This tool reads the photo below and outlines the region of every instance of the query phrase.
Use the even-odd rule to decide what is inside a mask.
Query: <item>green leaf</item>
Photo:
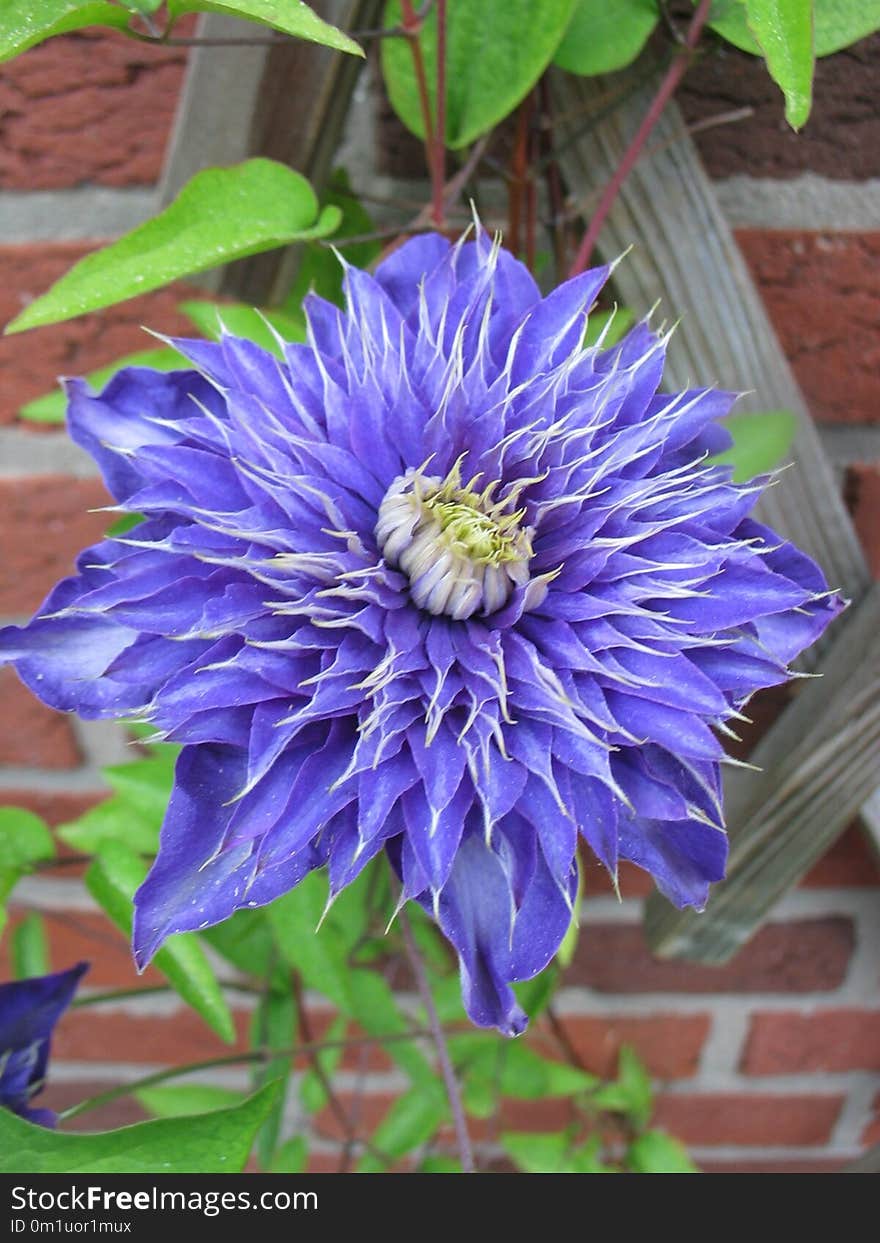
[[[303,0],[233,0],[232,4],[217,0],[168,0],[169,16],[174,20],[186,13],[201,12],[214,12],[228,15],[271,27],[289,35],[359,56],[365,55],[360,46],[344,32],[322,20]]]
[[[453,150],[467,145],[511,113],[533,87],[553,57],[571,19],[575,0],[459,0],[448,9],[447,60],[446,142]],[[424,138],[425,131],[411,49],[406,38],[382,39],[382,68],[391,103],[401,120],[416,136]],[[436,114],[436,5],[425,20],[418,38],[425,64],[430,101]],[[398,26],[401,20],[400,0],[391,0],[385,11],[385,27]]]
[[[242,303],[223,304],[204,301],[186,301],[178,307],[190,320],[201,334],[211,340],[219,340],[224,330],[238,337],[242,337],[252,341],[279,357],[284,357],[275,332],[285,341],[303,342],[306,338],[306,328],[304,316],[273,310],[261,310]]]
[[[153,1175],[175,1173],[240,1173],[244,1168],[256,1133],[274,1103],[278,1089],[271,1084],[235,1108],[214,1111],[204,1116],[151,1121],[104,1133],[78,1134],[55,1131],[26,1122],[10,1111],[0,1109],[0,1173],[141,1173]]]
[[[421,1084],[396,1099],[370,1138],[374,1148],[393,1159],[403,1156],[425,1143],[434,1135],[448,1115],[448,1102],[443,1085],[436,1079],[427,1084]],[[374,1156],[368,1153],[358,1164],[358,1173],[379,1172],[386,1167]]]
[[[635,318],[634,314],[629,308],[616,307],[611,310],[603,310],[592,311],[589,315],[583,343],[584,349],[596,346],[602,337],[602,349],[609,349],[620,341],[633,323]]]
[[[383,977],[367,968],[350,968],[349,955],[364,929],[366,913],[363,903],[366,890],[366,874],[340,895],[327,913],[328,885],[325,873],[312,872],[294,889],[271,904],[268,911],[279,949],[289,964],[299,971],[306,985],[326,997],[344,1014],[356,1021],[370,1036],[404,1033],[408,1025],[398,1008],[393,992]],[[434,1074],[415,1042],[397,1041],[388,1044],[388,1055],[413,1078],[428,1082]]]
[[[31,812],[18,807],[2,807],[0,811],[0,932],[6,922],[6,913],[3,904],[20,878],[41,861],[51,859],[56,852],[50,831],[42,820]]]
[[[85,378],[94,391],[100,391],[118,371],[126,367],[135,366],[147,367],[161,371],[169,371],[190,365],[175,349],[164,347],[141,351],[123,357],[106,366],[89,373]],[[35,423],[64,423],[67,402],[66,394],[60,388],[28,402],[19,411],[19,417]]]
[[[59,322],[158,288],[175,280],[259,252],[333,232],[339,221],[339,211],[331,206],[320,212],[312,187],[302,176],[281,164],[261,157],[229,168],[210,168],[196,174],[164,211],[105,248],[86,256],[5,328],[9,334],[45,324]]]
[[[166,977],[183,999],[198,1012],[209,1026],[226,1042],[233,1042],[235,1031],[231,1013],[211,967],[195,935],[190,933],[171,937],[155,957],[154,964]],[[144,861],[128,847],[117,841],[106,841],[85,875],[86,886],[97,903],[126,935],[130,937],[132,920],[132,900],[148,869]]]
[[[573,1150],[570,1155],[570,1173],[608,1173],[617,1172],[614,1168],[605,1164],[600,1158],[602,1144],[599,1136],[591,1136],[587,1141]]]
[[[147,1112],[158,1118],[169,1118],[202,1114],[239,1105],[243,1099],[243,1093],[213,1085],[201,1084],[161,1084],[133,1091],[135,1098]]]
[[[814,44],[816,57],[824,57],[852,44],[880,29],[880,0],[814,0]],[[748,27],[745,0],[717,0],[712,10],[711,27],[726,40],[744,51],[754,55],[761,55],[761,49]]]
[[[272,1049],[285,1048],[293,1043],[297,1022],[297,1006],[290,987],[284,992],[269,991],[262,996],[253,1016],[251,1027],[251,1044],[253,1048]],[[261,1128],[257,1138],[256,1155],[262,1170],[270,1167],[279,1136],[293,1062],[289,1056],[278,1056],[257,1067],[253,1082],[255,1088],[276,1080],[280,1085],[278,1100]]]
[[[809,117],[814,65],[813,13],[811,0],[746,0],[746,13],[749,28],[755,37],[764,55],[769,73],[784,94],[786,119],[793,129],[800,129]]]
[[[1,807],[0,812],[0,873],[29,871],[35,863],[53,858],[55,851],[51,833],[42,819],[26,809],[15,807]]]
[[[114,766],[104,770],[104,776],[114,792],[110,798],[85,812],[78,820],[61,826],[56,831],[58,836],[72,848],[88,853],[96,853],[107,841],[121,841],[136,854],[152,854],[157,850],[159,833],[171,792],[177,748],[163,744],[154,748],[149,755],[124,765]]]
[[[552,999],[560,978],[560,971],[557,963],[552,960],[548,967],[530,980],[513,985],[518,1002],[529,1016],[533,1020],[545,1009]]]
[[[527,1173],[574,1173],[570,1151],[571,1143],[569,1135],[565,1132],[552,1133],[504,1133],[501,1137],[501,1146],[518,1168]]]
[[[6,61],[51,37],[81,28],[98,25],[122,28],[128,24],[130,14],[115,5],[97,1],[84,3],[80,0],[4,0],[0,17],[0,62]]]
[[[629,1147],[626,1154],[626,1164],[634,1173],[697,1173],[701,1172],[691,1159],[687,1151],[679,1141],[659,1131],[647,1131],[638,1137]]]
[[[733,466],[733,481],[743,482],[774,469],[783,461],[790,452],[797,430],[797,417],[790,411],[781,410],[758,413],[746,413],[729,415],[722,422],[722,426],[732,435],[733,446],[710,459],[711,464]]]
[[[240,910],[220,924],[206,929],[199,935],[218,953],[240,971],[264,980],[272,969],[276,957],[275,944],[266,909],[254,910],[244,908]],[[287,977],[285,972],[276,970],[278,984],[283,988]]]
[[[616,0],[612,5],[606,0],[578,0],[568,28],[554,58],[554,63],[573,73],[585,76],[609,73],[630,64],[639,54],[660,18],[656,0]]]
[[[300,1173],[305,1170],[308,1158],[308,1146],[305,1137],[298,1135],[288,1140],[280,1146],[273,1160],[270,1172],[276,1174],[291,1174]]]
[[[468,1033],[463,1037],[452,1037],[449,1043],[456,1061],[461,1067],[466,1084],[478,1081],[489,1083],[504,1096],[520,1099],[540,1099],[548,1097],[565,1096],[594,1091],[600,1083],[596,1076],[563,1063],[543,1058],[525,1043],[502,1041],[494,1037]]]
[[[17,980],[49,974],[50,962],[47,936],[43,917],[36,912],[31,912],[17,925],[12,935],[12,954],[14,973]]]
[[[382,246],[378,240],[346,242],[349,237],[360,237],[372,233],[375,227],[371,217],[357,198],[350,192],[347,174],[341,168],[334,173],[331,185],[324,197],[325,203],[337,207],[342,214],[340,224],[334,235],[334,246],[332,250],[318,242],[306,243],[294,283],[283,302],[283,308],[290,313],[302,317],[301,303],[305,295],[311,291],[340,306],[344,304],[342,287],[343,267],[334,251],[338,250],[348,263],[360,268],[367,268],[381,253]]]
[[[653,1112],[653,1093],[650,1077],[644,1065],[631,1047],[624,1044],[620,1051],[617,1080],[601,1087],[591,1095],[590,1102],[593,1106],[612,1112],[624,1113],[637,1128],[645,1127]]]

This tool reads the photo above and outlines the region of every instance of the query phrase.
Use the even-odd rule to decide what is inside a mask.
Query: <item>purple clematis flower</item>
[[[714,421],[729,410],[734,396],[706,389],[660,394],[665,342],[642,323],[613,348],[582,348],[586,316],[609,270],[588,271],[543,298],[527,270],[481,232],[454,247],[435,234],[412,239],[371,274],[346,269],[347,312],[310,296],[308,344],[285,345],[283,364],[247,340],[175,341],[194,369],[167,374],[127,368],[96,397],[81,380],[68,383],[70,434],[96,458],[120,509],[146,516],[132,532],[89,548],[28,626],[0,633],[0,651],[45,703],[89,717],[141,717],[183,748],[157,860],[136,898],[134,953],[143,966],[170,934],[218,923],[240,907],[265,904],[326,863],[332,899],[383,848],[401,880],[402,894],[431,912],[459,954],[464,1002],[473,1022],[516,1035],[527,1023],[509,984],[533,976],[551,960],[572,917],[579,832],[613,876],[621,858],[646,868],[673,903],[701,907],[726,866],[717,736],[756,690],[788,679],[788,663],[819,635],[841,606],[812,561],[746,515],[766,480],[741,486],[706,459],[730,443]]]
[[[0,1108],[5,1108],[38,1125],[54,1127],[57,1117],[52,1110],[30,1107],[30,1100],[43,1089],[54,1027],[72,999],[80,979],[88,969],[88,964],[80,963],[66,971],[41,977],[30,978],[0,985]]]

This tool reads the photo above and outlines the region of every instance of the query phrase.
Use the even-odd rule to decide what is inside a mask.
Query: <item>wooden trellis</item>
[[[622,303],[643,311],[658,301],[681,321],[669,347],[667,380],[675,388],[706,382],[749,392],[741,408],[793,410],[799,420],[792,467],[761,502],[760,517],[810,553],[853,604],[803,664],[824,677],[805,682],[750,758],[762,771],[733,770],[724,791],[732,845],[728,879],[715,889],[706,913],[679,912],[657,895],[646,903],[646,931],[655,953],[710,962],[723,962],[750,936],[782,893],[795,884],[852,819],[880,783],[880,586],[874,585],[806,406],[678,110],[671,104],[651,138],[651,146],[625,184],[599,239],[600,254],[609,259],[635,247],[614,275]],[[312,46],[285,43],[259,52],[225,53],[220,68],[212,51],[194,57],[165,177],[169,194],[200,167],[260,153],[287,161],[320,185],[327,175],[353,91],[359,62]],[[617,75],[611,82],[554,75],[551,90],[559,123],[559,163],[570,192],[587,209],[615,168],[656,86],[644,61],[629,76]],[[267,302],[287,286],[296,259],[279,251],[235,265],[223,278],[222,289],[255,302]],[[322,15],[349,30],[377,24],[379,0],[328,0]],[[246,125],[238,114],[225,142],[218,122],[232,88],[252,101]],[[205,118],[211,118],[211,142],[204,142]],[[221,18],[205,19],[212,34]]]

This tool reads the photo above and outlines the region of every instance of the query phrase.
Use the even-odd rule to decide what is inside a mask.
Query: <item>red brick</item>
[[[842,1072],[856,1070],[880,1070],[880,1011],[837,1009],[820,1011],[812,1014],[784,1013],[757,1014],[752,1017],[742,1064],[744,1072],[756,1075],[814,1072]]]
[[[820,421],[869,423],[878,421],[880,409],[880,340],[876,331],[880,306],[880,232],[834,233],[748,230],[737,231],[737,240],[752,271],[779,337],[815,417]]]
[[[804,887],[817,888],[858,887],[872,887],[880,885],[880,866],[876,857],[869,847],[862,826],[857,822],[846,830],[824,857],[813,866],[801,882]]]
[[[828,1143],[844,1100],[843,1096],[796,1095],[708,1094],[668,1095],[658,1098],[654,1124],[667,1130],[687,1145],[714,1146],[738,1145],[811,1147]]]
[[[53,970],[60,970],[82,960],[90,962],[90,969],[82,985],[91,989],[132,989],[166,983],[159,972],[150,967],[140,976],[136,971],[128,941],[102,913],[81,911],[43,911],[49,943],[50,961]],[[8,959],[10,936],[6,935],[0,945],[0,978],[10,978],[10,965]],[[25,914],[11,904],[9,932]]]
[[[94,31],[53,39],[3,66],[0,78],[0,112],[3,140],[0,144],[0,189],[58,189],[88,183],[115,186],[149,184],[158,180],[185,64],[185,53],[181,48],[152,47],[115,33],[101,34]]]
[[[4,513],[0,533],[0,615],[16,615],[30,613],[38,607],[49,590],[58,580],[74,572],[76,556],[85,548],[100,539],[114,518],[106,513],[93,513],[88,510],[110,503],[110,499],[99,479],[78,479],[62,475],[44,475],[0,480],[0,512]]]
[[[565,1016],[561,1021],[585,1069],[602,1076],[610,1076],[615,1073],[621,1046],[625,1044],[633,1046],[654,1077],[667,1080],[687,1078],[696,1073],[702,1047],[709,1032],[711,1020],[708,1014],[683,1015],[657,1014],[650,1017],[615,1016],[611,1017],[583,1017]]]
[[[835,179],[861,180],[880,175],[880,118],[876,106],[876,79],[880,38],[876,34],[815,63],[814,105],[807,125],[796,133],[785,122],[783,97],[768,74],[762,58],[743,53],[711,35],[702,41],[705,54],[696,58],[675,95],[689,123],[706,120],[747,104],[750,115],[733,123],[714,125],[699,132],[694,137],[711,177],[725,177],[741,172],[754,177],[787,178],[807,170]]]
[[[761,992],[774,993],[804,993],[832,990],[843,982],[854,944],[852,921],[844,917],[828,917],[769,924],[759,930],[727,965],[707,966],[680,961],[663,961],[651,956],[640,927],[616,924],[587,925],[583,928],[574,961],[566,976],[566,983],[594,988],[601,992],[631,994],[646,992],[719,993]]]
[[[0,764],[55,769],[69,769],[77,767],[82,761],[69,718],[44,706],[23,685],[11,669],[2,669],[0,673],[0,700],[3,709],[0,715]],[[4,792],[2,802],[8,804],[12,801]]]
[[[175,309],[180,301],[198,292],[181,284],[147,294],[107,310],[17,336],[0,339],[0,423],[13,422],[21,405],[56,388],[58,376],[85,374],[127,354],[157,347],[157,341],[142,330],[144,326],[173,334],[193,334],[192,325]],[[0,325],[4,325],[100,242],[41,245],[0,246]]]
[[[854,523],[874,578],[880,579],[880,463],[866,464],[860,463],[849,467],[847,482],[847,492],[852,511]]]
[[[73,1061],[106,1063],[128,1062],[174,1066],[247,1050],[250,1015],[239,1011],[234,1013],[237,1039],[233,1045],[226,1044],[208,1028],[203,1020],[189,1008],[182,1008],[172,1015],[133,1015],[100,1006],[70,1009],[58,1025],[53,1040],[53,1061]]]

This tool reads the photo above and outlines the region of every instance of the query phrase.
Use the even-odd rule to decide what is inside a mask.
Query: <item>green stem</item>
[[[328,1049],[375,1044],[395,1043],[414,1039],[431,1038],[434,1033],[429,1029],[414,1029],[405,1033],[391,1033],[381,1036],[368,1036],[299,1044],[282,1049],[258,1050],[212,1058],[180,1067],[168,1068],[98,1093],[59,1113],[59,1121],[65,1121],[147,1087],[202,1071],[231,1066],[264,1063],[279,1057],[294,1058],[303,1054],[314,1055]]]

